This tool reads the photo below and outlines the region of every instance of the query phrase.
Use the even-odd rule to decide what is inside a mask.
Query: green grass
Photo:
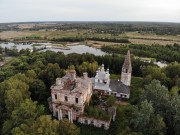
[[[60,43],[56,44],[50,44],[53,46],[64,46],[66,44]]]
[[[143,78],[139,77],[136,77],[132,76],[131,80],[131,84],[130,89],[131,91],[130,95],[130,99],[122,99],[122,100],[131,104],[136,104],[139,99],[142,92],[142,84]],[[119,79],[120,77],[120,75],[115,74],[111,74],[110,77],[112,79]]]
[[[103,128],[98,128],[93,126],[80,124],[80,123],[75,124],[79,127],[80,127],[80,131],[81,129],[80,134],[81,135],[110,135],[109,131],[107,130],[101,129]]]
[[[136,88],[142,87],[142,84],[143,78],[140,77],[136,77],[132,76],[131,82],[131,86],[132,86]]]
[[[114,74],[110,74],[110,79],[119,79],[120,77],[120,75]]]
[[[140,98],[140,97],[142,93],[142,86],[143,78],[137,77],[132,77],[131,83],[131,87],[129,88],[131,88],[130,99],[129,99],[126,101],[132,104],[136,104]]]
[[[42,44],[33,44],[32,46],[34,47],[35,46],[42,46]]]

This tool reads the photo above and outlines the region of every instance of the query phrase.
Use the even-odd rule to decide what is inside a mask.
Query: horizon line
[[[55,23],[62,22],[90,22],[94,23],[99,22],[108,22],[106,23],[110,22],[114,22],[114,23],[118,22],[122,22],[127,23],[127,22],[134,23],[132,22],[137,23],[169,23],[180,24],[180,22],[174,22],[168,21],[170,22],[166,21],[79,21],[75,20],[77,21],[70,20],[68,21],[24,21],[10,22],[0,22],[0,24],[4,24],[17,23],[17,24],[20,23],[42,23],[51,22]]]

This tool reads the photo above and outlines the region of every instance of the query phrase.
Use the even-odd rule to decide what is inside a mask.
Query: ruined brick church
[[[87,73],[83,73],[83,77],[77,77],[76,75],[76,71],[74,70],[69,70],[64,77],[56,79],[56,83],[55,84],[51,86],[51,96],[48,100],[49,104],[49,107],[52,112],[54,117],[58,118],[58,120],[63,120],[61,119],[65,118],[69,119],[69,122],[77,121],[83,124],[93,125],[97,127],[103,127],[104,129],[108,129],[112,120],[115,120],[116,113],[116,109],[115,107],[111,107],[107,109],[107,110],[111,117],[108,121],[97,119],[83,115],[85,110],[85,105],[89,103],[93,92],[98,91],[104,94],[109,95],[113,95],[120,98],[129,98],[130,96],[130,90],[131,78],[132,68],[131,64],[130,51],[128,51],[123,65],[122,68],[121,76],[121,80],[117,79],[110,79],[110,74],[108,68],[105,72],[104,65],[101,66],[96,72],[96,76],[93,78],[89,78]]]

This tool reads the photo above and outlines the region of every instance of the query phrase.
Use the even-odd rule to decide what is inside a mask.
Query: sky
[[[11,22],[18,22],[51,21],[139,21],[162,22],[180,22],[180,0],[0,0],[0,23]]]

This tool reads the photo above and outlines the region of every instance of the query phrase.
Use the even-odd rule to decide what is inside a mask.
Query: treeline
[[[27,36],[15,38],[14,41],[28,40],[41,40],[45,39],[45,38],[38,35],[30,35],[32,36]]]
[[[47,63],[56,63],[63,69],[67,69],[69,65],[74,65],[78,75],[82,75],[82,72],[87,71],[90,77],[95,75],[98,65],[104,64],[105,68],[109,68],[111,73],[117,74],[121,74],[121,70],[124,60],[124,56],[113,55],[95,56],[96,55],[85,53],[87,54],[77,54],[73,53],[68,55],[64,55],[64,54],[60,52],[56,53],[51,51],[41,52],[32,53],[28,50],[22,50],[19,52],[17,52],[19,57],[12,62],[10,66],[5,68],[0,71],[1,72],[0,81],[1,81],[19,72],[23,72],[28,69],[29,69],[35,64],[34,70],[36,68],[38,72],[38,74],[40,70],[36,67],[42,68],[46,67]],[[146,63],[138,59],[134,59],[132,56],[133,71],[132,75],[137,76],[142,76],[141,67],[141,66],[152,65],[154,64],[150,63]]]
[[[88,40],[92,40],[99,41],[109,42],[122,43],[129,43],[131,42],[127,39],[122,39],[116,38],[118,39],[114,38],[105,38],[91,37],[93,38],[88,38]]]
[[[156,58],[158,60],[170,62],[174,62],[175,61],[180,62],[180,45],[176,44],[172,45],[160,46],[162,45],[150,45],[152,46],[144,45],[138,45],[130,44],[130,45],[112,46],[104,46],[101,48],[103,52],[104,51],[110,53],[120,54],[124,54],[128,51],[126,50],[130,50],[133,55],[143,57]]]
[[[3,54],[3,56],[15,56],[16,57],[22,55],[20,54],[25,54],[23,55],[27,54],[27,55],[31,53],[30,50],[31,49],[21,49],[19,52],[18,49],[17,50],[16,46],[11,47],[13,48],[6,48],[8,47],[2,48],[0,45],[0,54]]]
[[[180,25],[177,23],[166,23],[140,22],[56,22],[56,24],[44,25],[46,26],[36,25],[36,26],[31,28],[27,28],[23,29],[24,30],[28,30],[35,31],[43,29],[50,30],[50,29],[65,30],[92,30],[93,32],[100,33],[104,33],[113,35],[117,35],[126,32],[138,32],[136,31],[143,33],[153,33],[161,35],[179,35],[180,33]],[[16,30],[21,31],[22,31],[22,29],[20,28],[18,28],[18,24],[16,25],[6,24],[2,24],[2,26],[0,26],[0,31]]]
[[[82,42],[86,40],[90,40],[101,41],[108,42],[123,43],[129,43],[131,42],[127,39],[112,38],[106,38],[92,37],[65,37],[61,38],[52,38],[51,41],[60,42]]]
[[[51,41],[60,42],[80,42],[85,41],[85,38],[81,37],[65,37],[61,38],[52,38]]]

